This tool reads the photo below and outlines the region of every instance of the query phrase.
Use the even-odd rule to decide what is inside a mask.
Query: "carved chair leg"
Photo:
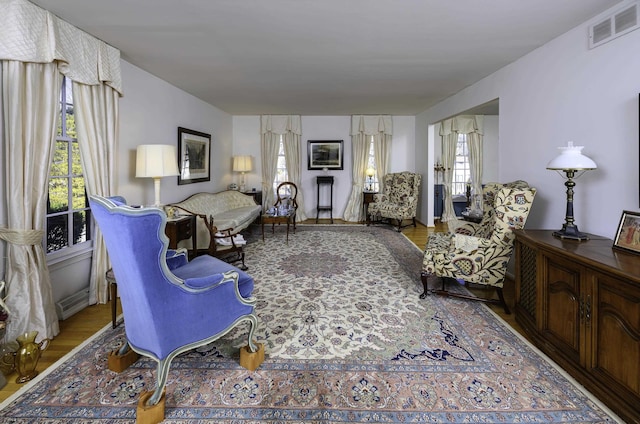
[[[429,293],[428,288],[428,284],[429,274],[422,272],[421,275],[421,279],[423,286],[423,293],[419,296],[421,300],[427,297]]]
[[[509,315],[511,314],[510,310],[505,300],[502,287],[497,287],[496,289],[499,299],[500,303],[503,307],[506,314]]]

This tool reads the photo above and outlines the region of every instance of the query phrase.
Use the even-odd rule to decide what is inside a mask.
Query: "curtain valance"
[[[285,134],[289,132],[298,135],[302,135],[301,119],[300,115],[261,115],[261,135],[270,132],[276,134]]]
[[[366,135],[375,135],[381,133],[388,135],[393,135],[392,117],[389,115],[352,115],[351,135],[353,136],[360,133],[364,133]]]
[[[88,85],[97,85],[104,83],[123,95],[120,65],[120,51],[113,47],[62,20],[53,14],[25,0],[0,0],[0,7],[3,11],[0,15],[0,60],[11,60],[24,62],[45,63],[58,62],[58,68],[61,73],[76,82]]]
[[[442,121],[440,129],[440,136],[448,135],[454,132],[461,134],[465,134],[474,133],[483,134],[483,129],[484,115],[462,115]]]

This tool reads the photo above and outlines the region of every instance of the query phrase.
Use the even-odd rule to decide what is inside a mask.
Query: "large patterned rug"
[[[419,300],[421,252],[404,236],[388,228],[357,226],[299,226],[286,245],[284,232],[268,233],[265,242],[255,241],[246,246],[248,271],[255,279],[255,293],[260,324],[257,339],[266,346],[266,360],[254,373],[238,365],[238,347],[245,343],[247,327],[241,326],[218,342],[175,358],[167,386],[166,423],[322,423],[407,422],[455,423],[538,422],[589,423],[615,422],[614,418],[511,331],[483,304],[433,296]],[[138,394],[154,384],[155,362],[143,358],[120,375],[106,369],[107,354],[125,339],[122,326],[113,331],[110,326],[16,398],[5,403],[0,413],[0,422],[22,423],[133,422]]]

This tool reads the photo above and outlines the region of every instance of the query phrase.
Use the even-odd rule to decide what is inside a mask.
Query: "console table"
[[[611,249],[614,241],[591,234],[588,241],[561,240],[552,236],[552,230],[515,230],[516,320],[530,336],[537,346],[627,422],[640,423],[640,256]]]
[[[323,212],[328,211],[330,214],[331,222],[333,225],[333,217],[332,213],[333,207],[333,192],[334,176],[317,176],[317,206],[316,223],[318,223],[319,215],[321,211]],[[322,185],[330,185],[329,205],[321,205],[320,200],[320,193]]]

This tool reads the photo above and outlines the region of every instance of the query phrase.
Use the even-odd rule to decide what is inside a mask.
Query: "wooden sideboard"
[[[640,256],[612,249],[613,240],[593,235],[589,241],[563,240],[553,237],[551,230],[515,230],[516,319],[538,347],[627,422],[640,424]]]

